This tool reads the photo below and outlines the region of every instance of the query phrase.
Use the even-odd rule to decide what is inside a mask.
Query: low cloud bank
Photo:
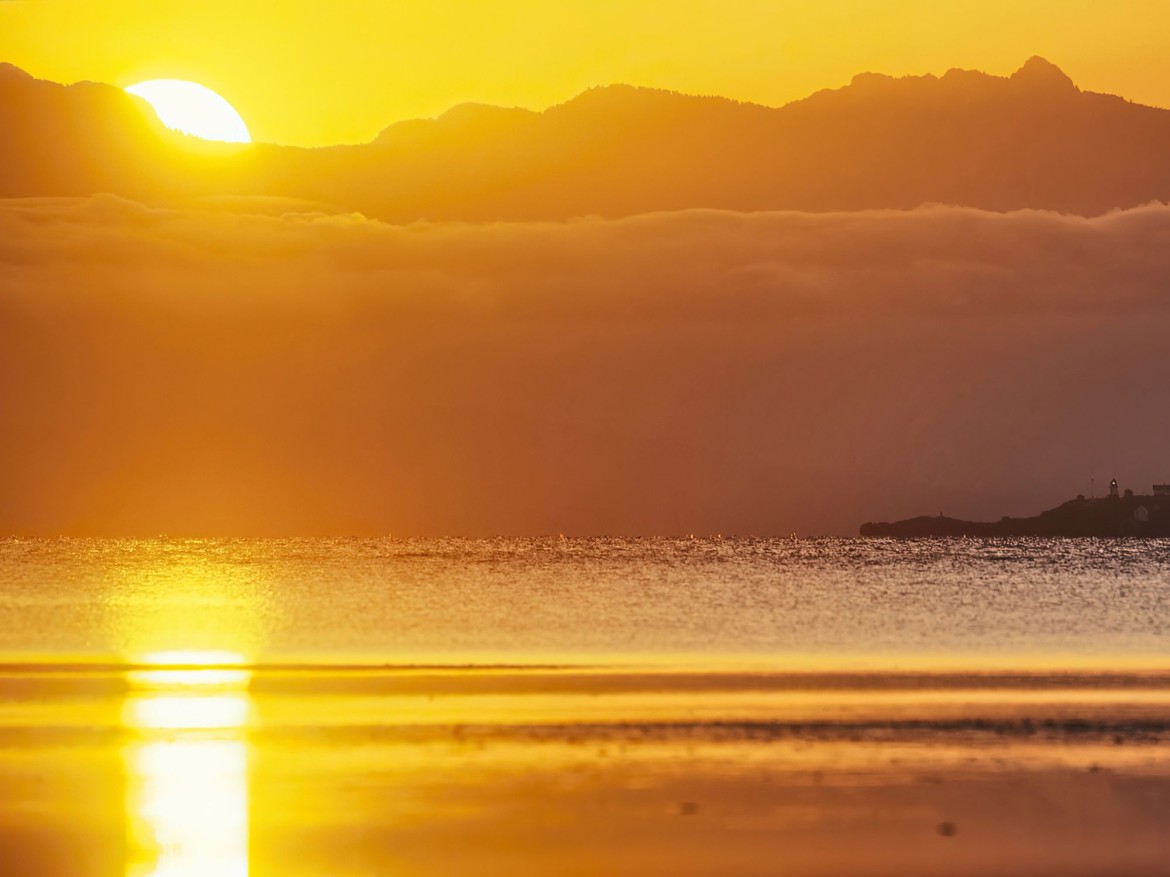
[[[1155,205],[1090,219],[1040,212],[1001,214],[943,207],[841,214],[683,212],[565,223],[391,226],[357,217],[304,212],[295,203],[239,200],[167,210],[103,197],[0,203],[0,532],[156,534],[401,533],[853,533],[862,521],[931,513],[983,517],[1034,512],[1113,477],[1140,491],[1170,474],[1170,409],[1163,405],[1170,298],[1170,207]]]

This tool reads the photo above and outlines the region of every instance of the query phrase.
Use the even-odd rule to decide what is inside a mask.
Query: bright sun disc
[[[251,137],[245,122],[236,110],[222,97],[210,89],[193,82],[169,79],[142,81],[125,89],[129,93],[145,99],[153,107],[165,127],[207,140],[241,143],[251,143]]]

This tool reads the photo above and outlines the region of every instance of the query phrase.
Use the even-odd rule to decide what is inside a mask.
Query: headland
[[[860,528],[860,536],[905,538],[940,537],[1170,537],[1170,484],[1154,485],[1149,495],[1136,495],[1131,489],[1120,493],[1116,480],[1112,480],[1108,497],[1087,498],[1083,495],[1031,517],[1021,518],[1004,517],[994,522],[967,521],[943,516],[923,516],[890,523],[865,523]]]

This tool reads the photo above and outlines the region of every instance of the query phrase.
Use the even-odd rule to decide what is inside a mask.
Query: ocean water
[[[1170,662],[1170,542],[1153,540],[803,540],[661,539],[331,540],[9,540],[0,541],[0,653],[10,663],[72,660],[141,661],[162,653],[227,652],[251,663],[410,664],[650,663],[767,665],[792,670],[813,666],[864,668],[1020,666],[1162,665]]]
[[[1157,877],[1170,873],[1170,659],[1170,544],[1149,541],[547,540],[6,540],[0,544],[0,873],[30,877],[365,877],[397,874],[735,877],[1020,874]]]

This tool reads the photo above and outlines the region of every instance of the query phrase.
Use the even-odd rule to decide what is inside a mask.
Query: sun
[[[228,101],[212,90],[193,82],[170,79],[158,79],[140,82],[124,89],[129,93],[145,99],[150,104],[166,127],[203,139],[237,143],[251,143],[250,133],[243,119]]]

